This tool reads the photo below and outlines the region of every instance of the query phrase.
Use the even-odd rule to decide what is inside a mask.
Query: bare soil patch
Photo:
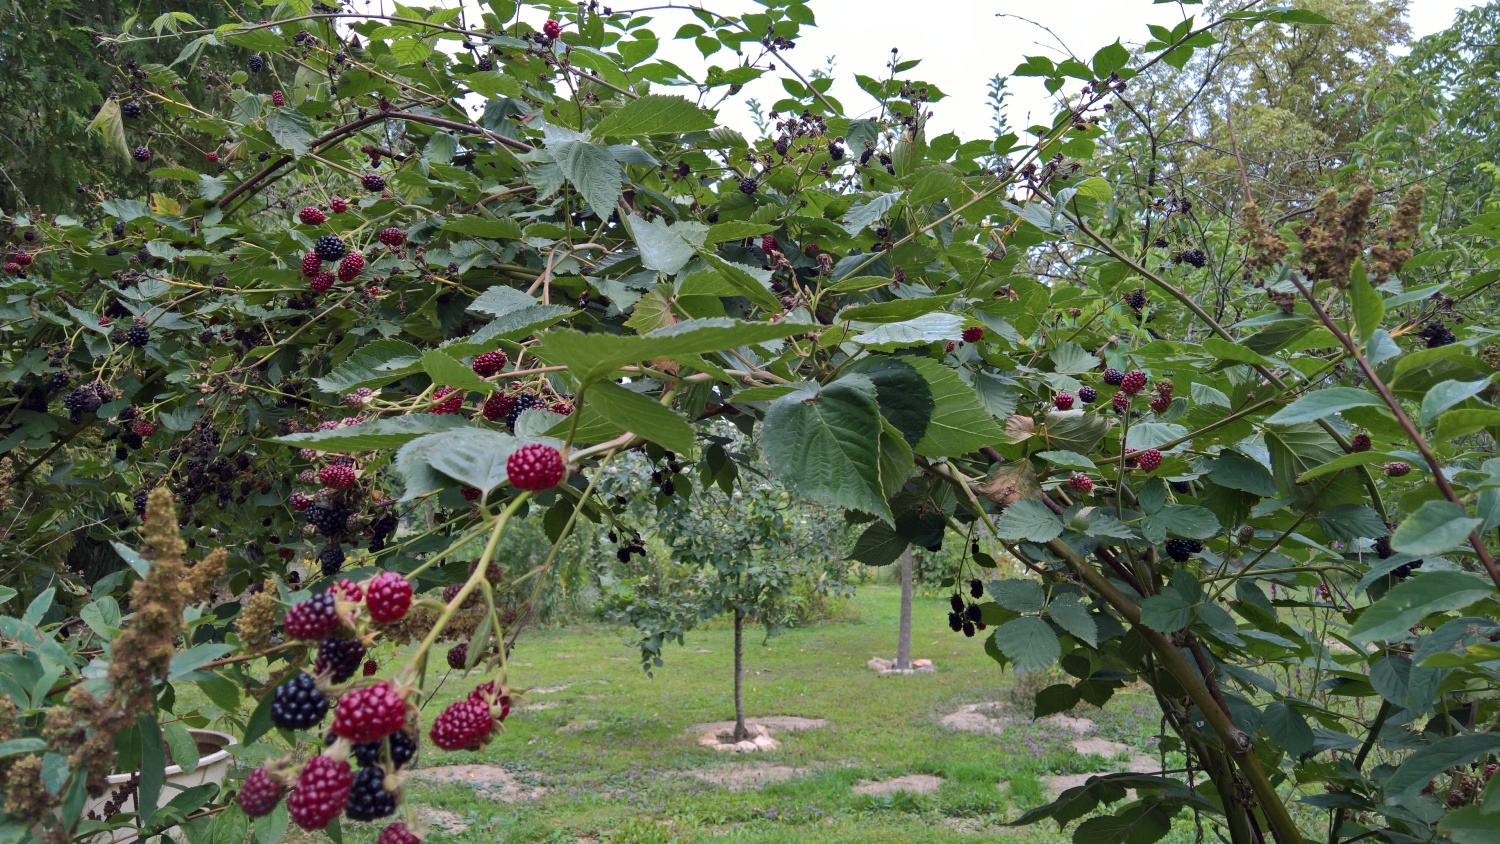
[[[496,802],[513,802],[538,798],[546,792],[545,788],[520,781],[513,775],[499,766],[489,765],[454,765],[422,769],[410,772],[411,776],[437,783],[456,784],[461,783],[470,786],[478,793]]]
[[[945,781],[942,777],[924,774],[910,774],[892,779],[876,781],[860,781],[853,786],[853,790],[858,793],[878,797],[890,796],[900,792],[923,795],[936,793]]]
[[[826,726],[827,720],[794,716],[766,716],[747,720],[746,728],[748,735],[747,739],[736,742],[733,738],[734,721],[711,722],[695,725],[686,731],[698,736],[697,743],[702,747],[720,752],[741,753],[775,750],[781,743],[771,736],[771,730],[792,732]]]
[[[715,768],[687,771],[688,775],[705,782],[721,786],[731,791],[757,790],[771,784],[782,782],[811,773],[810,769],[779,765],[734,765]]]
[[[994,701],[965,705],[941,719],[941,724],[951,729],[966,732],[1002,734],[1009,725],[1031,720],[1013,714],[1006,705]],[[1092,719],[1062,714],[1055,714],[1039,720],[1036,723],[1069,731],[1078,736],[1088,735],[1097,729],[1097,724]]]

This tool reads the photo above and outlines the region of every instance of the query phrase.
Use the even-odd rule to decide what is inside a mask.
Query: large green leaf
[[[1419,557],[1444,554],[1467,543],[1469,534],[1479,528],[1483,523],[1481,519],[1470,517],[1464,509],[1448,501],[1428,501],[1413,514],[1404,519],[1392,536],[1391,545],[1397,551]]]
[[[669,224],[658,220],[648,220],[632,214],[628,219],[630,230],[639,250],[642,266],[670,275],[678,273],[695,255],[695,247],[702,245],[707,229],[704,225],[696,223]]]
[[[1486,378],[1472,381],[1460,381],[1448,380],[1437,384],[1428,390],[1421,403],[1421,422],[1425,427],[1434,424],[1445,410],[1482,392],[1493,379]]]
[[[749,267],[725,260],[713,254],[700,253],[704,260],[718,271],[744,296],[754,303],[764,308],[774,311],[780,310],[780,300],[770,289],[770,272]]]
[[[1402,801],[1412,799],[1435,777],[1450,768],[1463,765],[1500,749],[1500,736],[1489,732],[1441,738],[1409,755],[1388,778],[1384,784],[1388,801]]]
[[[834,318],[838,321],[853,321],[871,323],[884,323],[905,321],[926,314],[941,310],[958,295],[956,293],[942,296],[929,296],[894,300],[850,307],[838,312]]]
[[[1167,590],[1159,594],[1148,597],[1141,604],[1141,622],[1151,629],[1164,633],[1173,633],[1186,627],[1192,622],[1193,605],[1176,592],[1171,590]]]
[[[881,521],[875,521],[868,526],[859,537],[850,556],[867,566],[883,566],[895,562],[909,543],[895,531],[891,525]]]
[[[506,466],[509,455],[524,443],[512,435],[479,428],[467,428],[446,433],[434,438],[423,454],[430,467],[453,480],[486,493],[508,481]]]
[[[1269,425],[1291,425],[1319,420],[1344,410],[1365,406],[1385,406],[1378,396],[1361,389],[1346,387],[1333,387],[1313,392],[1295,401],[1266,420]]]
[[[1396,640],[1407,636],[1409,628],[1431,614],[1456,610],[1494,595],[1495,587],[1488,579],[1471,573],[1454,571],[1435,571],[1405,579],[1387,592],[1381,599],[1362,613],[1350,630],[1350,638],[1359,643],[1381,640]]]
[[[953,370],[929,358],[911,357],[902,359],[917,369],[930,387],[935,405],[926,432],[915,448],[918,453],[931,457],[956,456],[970,453],[1001,441],[1004,437],[1003,431],[980,402],[973,389],[964,383]]]
[[[1064,526],[1060,519],[1042,503],[1033,499],[1022,499],[1006,507],[996,524],[996,534],[1002,539],[1012,541],[1047,542],[1060,536]]]
[[[600,219],[607,219],[615,210],[616,202],[620,195],[624,177],[622,167],[607,148],[584,141],[566,141],[551,147],[555,161],[568,181],[575,187]]]
[[[933,392],[928,383],[912,364],[901,358],[875,357],[856,364],[849,370],[869,378],[875,386],[877,399],[883,417],[899,431],[908,444],[915,446],[924,437],[935,409]]]
[[[927,314],[903,321],[882,324],[853,338],[854,342],[873,350],[888,351],[939,342],[951,341],[960,336],[964,326],[964,318],[955,314],[942,312]]]
[[[684,456],[691,456],[695,451],[695,432],[681,415],[645,395],[635,392],[610,381],[598,381],[590,387],[584,399],[585,405],[595,411],[606,420],[622,430],[628,431]]]
[[[766,456],[773,471],[794,491],[822,503],[859,510],[893,521],[881,484],[879,462],[882,427],[874,384],[862,376],[848,376],[823,387],[815,396],[791,395],[773,402],[765,415],[763,440]]]
[[[538,356],[550,362],[568,366],[572,375],[582,383],[592,382],[627,365],[652,360],[694,356],[778,340],[805,332],[808,326],[788,323],[742,322],[726,318],[711,318],[686,321],[642,335],[630,336],[603,334],[587,334],[569,329],[558,329],[547,332],[537,351]]]
[[[360,347],[346,360],[326,376],[314,380],[319,388],[330,393],[348,393],[360,387],[378,387],[413,373],[421,371],[420,359],[422,352],[415,346],[399,340],[376,340]]]
[[[1293,756],[1302,756],[1314,747],[1315,736],[1305,719],[1297,709],[1283,702],[1272,702],[1266,706],[1262,714],[1262,723],[1268,735],[1276,745],[1285,750]]]
[[[994,634],[994,642],[1004,655],[1010,659],[1017,672],[1040,670],[1051,667],[1061,655],[1060,643],[1052,628],[1040,618],[1026,617],[1010,621],[997,628]]]
[[[382,418],[352,426],[330,430],[295,434],[275,438],[272,442],[304,448],[309,447],[328,452],[350,452],[398,447],[425,435],[469,427],[472,423],[458,415],[420,413],[403,416]]]
[[[616,136],[639,136],[693,132],[711,129],[715,126],[714,112],[703,109],[681,96],[657,94],[649,94],[628,102],[621,108],[607,115],[593,128],[595,137]]]
[[[1041,584],[1033,580],[1021,579],[1001,579],[990,581],[986,586],[986,591],[1001,606],[1018,613],[1040,613],[1046,605],[1046,594]]]
[[[476,391],[488,394],[497,388],[493,383],[478,376],[471,367],[463,364],[441,351],[434,349],[430,349],[422,355],[421,364],[423,369],[433,381],[434,385],[453,387],[465,392]]]
[[[288,151],[296,158],[307,154],[313,137],[312,125],[308,118],[296,111],[286,108],[275,108],[266,116],[266,128],[279,145]]]
[[[1438,825],[1438,830],[1457,844],[1492,844],[1500,839],[1500,811],[1492,809],[1488,799],[1483,807],[1469,805],[1445,815]]]

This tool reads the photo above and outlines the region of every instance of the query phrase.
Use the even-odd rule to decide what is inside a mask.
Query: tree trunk
[[[743,697],[743,673],[742,650],[744,612],[737,607],[734,616],[734,688],[735,722],[733,737],[733,742],[745,741],[748,737],[745,721]]]
[[[900,564],[901,592],[897,650],[894,668],[898,670],[911,670],[912,601],[914,560],[909,544],[901,553]]]

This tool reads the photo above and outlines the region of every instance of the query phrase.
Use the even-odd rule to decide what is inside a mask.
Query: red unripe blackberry
[[[1057,410],[1062,411],[1071,410],[1074,405],[1075,397],[1070,392],[1060,392],[1054,399],[1054,405]]]
[[[462,671],[466,669],[467,665],[467,654],[468,648],[467,643],[458,643],[448,650],[446,657],[447,663],[451,669],[458,671]]]
[[[344,213],[349,209],[349,204],[346,199],[339,197],[335,197],[330,200],[330,208],[333,213],[340,214]]]
[[[309,284],[311,290],[318,293],[322,293],[332,288],[335,282],[335,277],[333,273],[326,271],[319,271],[312,279]]]
[[[22,268],[20,264],[14,261],[4,263],[3,268],[4,272],[11,274],[18,274],[22,272]]]
[[[564,476],[564,465],[560,452],[551,446],[540,443],[529,443],[511,453],[506,464],[507,474],[512,485],[518,489],[533,491],[545,490],[556,486]]]
[[[287,730],[308,730],[320,724],[328,710],[328,701],[322,691],[317,688],[316,679],[305,671],[299,671],[284,680],[273,692],[270,707],[271,720],[277,727]]]
[[[284,625],[287,636],[291,638],[313,641],[324,639],[340,626],[340,619],[337,613],[335,596],[330,592],[326,591],[292,606],[286,613],[284,619]]]
[[[1163,457],[1162,453],[1153,447],[1140,452],[1137,456],[1139,465],[1145,472],[1151,472],[1158,468],[1162,463]]]
[[[405,234],[402,229],[395,227],[389,227],[380,231],[378,235],[379,241],[388,247],[393,248],[401,246],[405,240]]]
[[[343,258],[338,268],[338,278],[343,281],[351,281],[360,275],[365,267],[365,260],[362,254],[358,252],[351,252]]]
[[[318,472],[318,479],[323,485],[340,490],[346,489],[355,483],[356,475],[352,467],[341,464],[333,464],[325,467]]]
[[[964,329],[961,336],[964,341],[968,343],[977,343],[984,337],[985,331],[984,327],[975,326],[971,326]]]
[[[1091,492],[1093,487],[1093,482],[1087,475],[1079,474],[1073,474],[1069,480],[1069,486],[1075,491],[1083,494],[1087,494]]]
[[[326,221],[326,215],[321,209],[311,206],[302,208],[299,212],[299,220],[306,225],[320,225]]]
[[[365,662],[362,671],[362,675],[366,677],[374,676],[378,671],[378,664],[375,660],[371,659]]]
[[[497,350],[493,350],[476,356],[470,366],[476,374],[482,377],[486,377],[496,374],[507,364],[508,358],[504,352]]]
[[[463,487],[460,491],[465,501],[471,502],[476,501],[482,496],[482,492],[478,488],[470,487]]]
[[[1157,394],[1149,403],[1150,408],[1156,415],[1163,415],[1169,410],[1172,404],[1172,399],[1170,395],[1162,394]]]
[[[286,103],[285,94],[281,91],[278,90],[271,93],[271,100],[274,107],[283,107]]]
[[[324,828],[344,810],[355,777],[347,762],[336,761],[327,756],[319,755],[309,760],[299,776],[287,804],[291,820],[302,828],[312,830]]]
[[[147,146],[136,146],[131,153],[135,161],[142,163],[150,161],[152,157],[152,152]]]
[[[377,839],[375,844],[422,844],[423,838],[408,830],[403,822],[396,822],[389,825],[382,831]]]
[[[1404,461],[1394,461],[1387,464],[1384,468],[1384,474],[1388,477],[1396,478],[1405,476],[1410,473],[1412,469],[1411,465]]]
[[[383,623],[391,623],[399,620],[405,615],[411,604],[413,595],[413,589],[410,583],[400,574],[393,572],[384,572],[375,577],[367,583],[365,593],[365,603],[373,620]]]
[[[1130,400],[1129,395],[1123,392],[1116,392],[1112,398],[1112,404],[1115,411],[1122,415],[1126,413],[1129,407]]]
[[[1174,394],[1175,387],[1174,383],[1168,379],[1163,379],[1156,383],[1154,389],[1159,394],[1170,397]]]
[[[148,421],[139,421],[134,424],[133,429],[137,436],[144,438],[149,437],[155,433],[156,429],[155,424]]]
[[[777,250],[777,242],[774,236],[766,235],[761,239],[761,247],[764,252],[768,253]]]
[[[237,797],[238,803],[248,817],[260,817],[271,813],[279,803],[283,786],[272,777],[264,765],[253,770],[247,777]]]
[[[301,269],[304,276],[312,278],[318,275],[322,270],[322,263],[323,259],[315,252],[308,252],[301,261]]]
[[[210,163],[218,163],[220,159],[219,153],[216,151],[211,151],[205,154],[206,160]]]
[[[358,603],[364,600],[364,591],[361,586],[348,578],[344,578],[339,581],[331,588],[337,600],[353,603]]]
[[[1081,401],[1085,404],[1092,404],[1097,398],[1097,390],[1091,386],[1084,386],[1079,389],[1078,396]]]
[[[447,414],[456,413],[461,410],[464,397],[463,393],[452,387],[438,387],[433,394],[433,403],[428,412],[439,414]]]
[[[1351,438],[1350,448],[1352,452],[1364,452],[1369,451],[1372,447],[1372,441],[1370,436],[1366,433],[1360,433]]]
[[[329,638],[321,641],[313,669],[319,674],[328,674],[333,683],[342,683],[352,678],[361,665],[366,653],[366,647],[357,639],[345,639]]]
[[[367,174],[362,177],[362,186],[368,191],[372,193],[377,193],[384,190],[386,186],[386,180],[378,174]]]
[[[355,744],[377,741],[401,729],[406,720],[406,704],[387,681],[382,680],[371,686],[357,688],[345,694],[339,701],[334,711],[334,719],[330,729],[333,734],[348,739]]]
[[[1116,368],[1111,367],[1106,369],[1103,375],[1103,380],[1105,384],[1112,386],[1120,386],[1125,378],[1124,373]]]
[[[482,702],[466,699],[451,703],[433,722],[429,735],[434,744],[445,750],[458,750],[479,748],[493,729],[494,721],[490,713],[489,706]]]
[[[1147,383],[1147,376],[1143,371],[1137,370],[1132,370],[1124,375],[1120,385],[1122,390],[1129,394],[1133,394],[1137,393],[1145,387]]]
[[[313,502],[311,498],[300,492],[293,492],[289,499],[289,503],[293,510],[297,512],[305,511]]]
[[[951,342],[947,342],[945,349],[945,353],[952,353],[956,347],[955,343]]]
[[[1238,543],[1242,546],[1247,546],[1253,541],[1255,534],[1255,530],[1253,526],[1249,525],[1243,525],[1237,532],[1236,538]]]
[[[557,39],[560,35],[561,27],[558,21],[550,19],[543,24],[543,33],[550,39]]]
[[[491,716],[503,722],[510,712],[510,697],[501,690],[497,690],[495,681],[489,681],[478,686],[468,694],[467,699],[472,702],[477,702],[490,707]]]
[[[24,267],[32,264],[34,259],[30,253],[23,251],[17,251],[13,257],[13,260],[20,265]]]
[[[506,418],[516,404],[516,397],[497,392],[491,394],[485,401],[480,411],[486,420],[498,422]]]

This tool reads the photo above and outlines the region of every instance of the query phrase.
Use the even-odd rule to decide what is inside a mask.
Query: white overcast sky
[[[931,82],[949,96],[934,106],[929,135],[955,130],[964,141],[990,136],[991,113],[986,98],[988,81],[996,74],[1008,74],[1029,54],[1065,56],[1053,37],[1033,24],[999,14],[1019,15],[1052,30],[1075,54],[1087,60],[1096,50],[1119,39],[1128,46],[1148,41],[1147,22],[1171,26],[1202,7],[1156,4],[1149,0],[812,0],[809,5],[817,16],[817,27],[804,27],[796,49],[786,56],[805,76],[831,56],[835,61],[833,93],[852,117],[870,111],[874,102],[852,82],[855,72],[881,79],[892,48],[899,48],[902,59],[922,59],[922,64],[904,76]],[[657,10],[651,29],[665,40],[657,57],[672,60],[698,77],[709,62],[729,67],[735,58],[724,50],[705,61],[689,40],[670,41],[681,24],[697,22],[687,10]],[[1012,77],[1008,112],[1013,130],[1050,119],[1053,110],[1039,80]],[[767,107],[784,95],[777,74],[767,74],[724,105],[719,121],[753,135],[753,125],[743,101],[756,97]],[[1476,6],[1479,0],[1409,0],[1409,20],[1416,38],[1447,28],[1458,9]],[[704,6],[720,13],[741,13],[761,8],[748,0],[701,0]],[[660,4],[654,0],[605,0],[617,10]],[[460,0],[474,7],[478,0]]]

